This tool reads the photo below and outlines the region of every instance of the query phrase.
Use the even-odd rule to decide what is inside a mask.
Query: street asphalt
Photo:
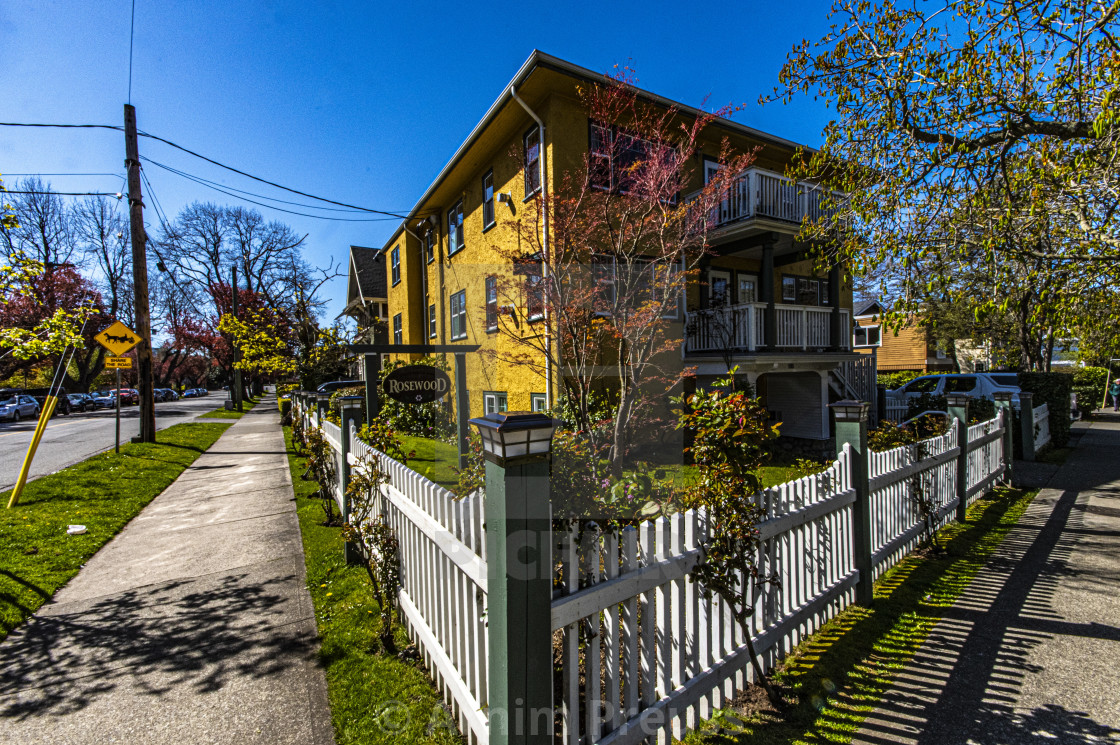
[[[0,742],[25,745],[126,743],[130,745],[274,744],[327,745],[334,742],[324,674],[317,660],[317,627],[306,583],[301,539],[283,438],[274,397],[270,396],[232,426],[217,442],[86,564],[76,577],[0,645]]]
[[[1120,743],[1120,418],[1106,414],[1092,424],[1075,426],[1080,439],[1064,464],[1057,468],[1036,464],[1017,464],[1022,478],[1045,486],[953,607],[947,610],[922,647],[896,676],[895,683],[852,741],[860,744],[903,743],[910,745],[992,745]]]
[[[114,446],[114,410],[101,410],[96,412],[74,413],[68,416],[57,415],[51,419],[33,461],[30,475],[32,479],[52,473]],[[18,423],[0,422],[0,492],[12,488],[16,480],[36,426],[36,421],[25,419]],[[205,397],[155,404],[157,430],[194,419],[200,414],[224,406],[225,392],[217,392]],[[121,411],[121,440],[122,444],[138,433],[138,406],[126,406]]]

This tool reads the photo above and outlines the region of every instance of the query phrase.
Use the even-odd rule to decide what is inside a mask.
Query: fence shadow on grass
[[[235,677],[249,676],[256,678],[280,675],[292,667],[314,664],[314,620],[307,617],[291,587],[302,587],[302,578],[286,569],[265,574],[242,570],[213,579],[168,582],[155,589],[131,590],[102,598],[48,606],[0,645],[0,718],[21,721],[30,718],[62,715],[84,709],[120,689],[133,695],[160,697],[185,688],[196,694],[221,689]]]

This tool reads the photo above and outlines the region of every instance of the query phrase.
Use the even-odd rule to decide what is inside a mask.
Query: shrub
[[[1108,369],[1101,367],[1093,367],[1077,368],[1073,373],[1072,390],[1076,395],[1078,406],[1083,415],[1087,415],[1100,406],[1108,379]]]

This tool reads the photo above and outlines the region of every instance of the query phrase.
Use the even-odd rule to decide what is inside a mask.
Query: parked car
[[[24,418],[35,418],[39,416],[40,406],[31,395],[19,394],[0,401],[0,420],[6,420],[12,422],[17,422]]]
[[[135,389],[125,388],[127,389],[120,389],[121,406],[128,405],[138,405],[140,397],[139,392]]]
[[[192,388],[186,390],[183,395],[183,398],[195,398],[203,396],[207,394],[207,390],[203,388]]]
[[[95,409],[108,409],[115,408],[116,404],[116,396],[111,392],[103,392],[92,395],[91,398]]]
[[[317,393],[332,393],[337,390],[344,388],[357,387],[363,387],[366,383],[361,380],[337,380],[324,383],[317,388]]]
[[[161,398],[156,399],[162,402],[178,400],[179,396],[172,388],[159,388],[155,390],[160,397]]]
[[[92,398],[90,394],[80,393],[67,394],[72,410],[80,412],[91,411],[96,408]]]
[[[969,373],[962,374],[928,375],[918,377],[895,389],[887,391],[887,396],[903,403],[922,395],[941,396],[951,393],[960,393],[976,398],[993,398],[994,393],[1004,391],[1012,393],[1013,405],[1017,406],[1019,389],[1017,376],[1013,373]]]

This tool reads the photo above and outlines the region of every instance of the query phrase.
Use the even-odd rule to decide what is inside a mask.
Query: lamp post
[[[854,564],[860,574],[856,588],[856,601],[863,605],[871,605],[873,598],[873,558],[871,546],[870,487],[868,461],[868,417],[870,406],[867,402],[845,400],[829,405],[834,417],[836,446],[838,455],[847,443],[851,448],[850,464],[851,470],[851,482],[856,498],[852,506]]]
[[[490,668],[489,701],[490,745],[551,745],[553,725],[552,700],[551,603],[552,587],[550,490],[549,479],[552,436],[559,421],[535,412],[500,412],[469,420],[481,435],[486,469],[485,531],[487,554],[488,609],[487,613]]]
[[[352,425],[355,431],[362,426],[364,417],[362,408],[364,401],[363,396],[343,396],[338,399],[340,407],[341,419],[341,465],[340,482],[342,493],[342,518],[344,525],[348,524],[350,519],[350,501],[347,489],[350,481],[351,470],[348,457],[351,449]],[[351,542],[347,542],[344,547],[344,556],[347,563],[354,564],[360,562],[360,555],[356,546]]]

